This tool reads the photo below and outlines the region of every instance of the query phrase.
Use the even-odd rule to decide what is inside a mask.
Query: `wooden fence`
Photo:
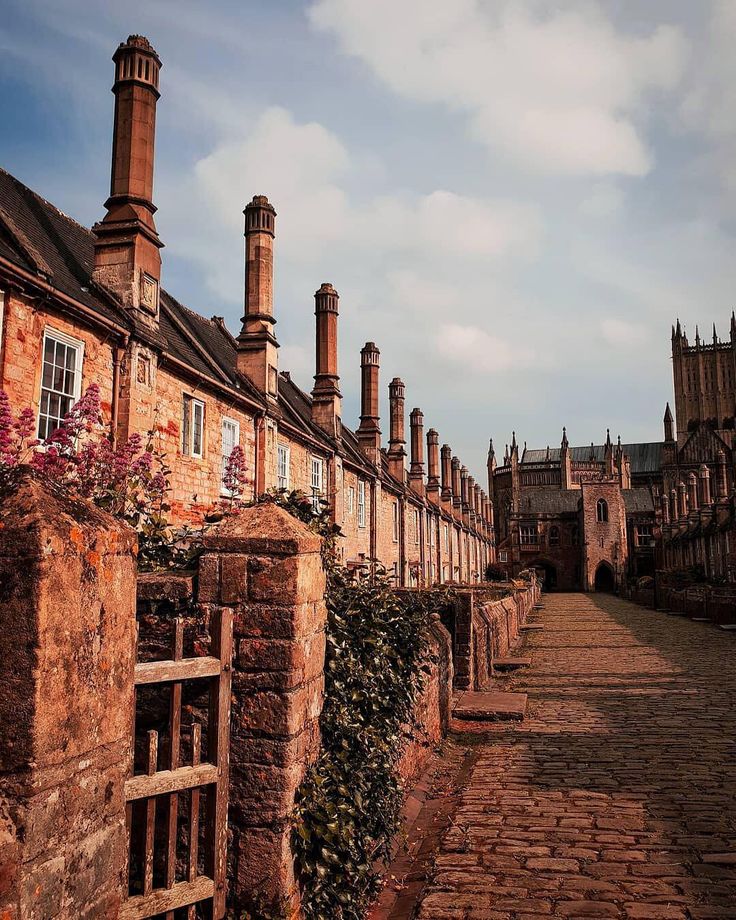
[[[184,626],[182,618],[175,619],[170,659],[137,663],[135,671],[136,693],[140,687],[169,687],[168,743],[159,752],[159,732],[148,731],[144,771],[130,776],[125,785],[129,854],[128,896],[120,912],[120,920],[144,920],[154,917],[220,920],[225,914],[231,670],[233,639],[233,617],[230,608],[214,608],[211,627],[211,656],[183,658]],[[182,764],[182,688],[184,681],[209,681],[209,694],[206,733],[206,757],[202,760],[202,723],[191,723],[188,764]],[[186,796],[185,807],[180,814],[180,796]],[[164,769],[159,769],[159,759],[165,760]],[[155,873],[155,865],[163,868]]]

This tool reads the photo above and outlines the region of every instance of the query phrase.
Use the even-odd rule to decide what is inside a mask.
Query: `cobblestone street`
[[[599,918],[736,918],[736,662],[734,637],[706,624],[650,611],[604,595],[548,595],[538,619],[546,628],[526,638],[522,653],[533,658],[532,668],[499,682],[499,688],[528,692],[529,708],[524,723],[456,723],[453,745],[471,750],[477,758],[437,855],[434,871],[417,913],[421,920],[527,920],[544,917]]]

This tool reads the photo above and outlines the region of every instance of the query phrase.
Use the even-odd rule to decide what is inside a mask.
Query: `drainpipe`
[[[120,398],[120,370],[123,357],[130,338],[126,335],[121,340],[121,344],[113,346],[113,365],[112,388],[111,413],[111,439],[112,447],[116,448],[118,437],[119,406]]]
[[[261,451],[263,440],[263,433],[266,412],[262,410],[255,413],[253,418],[255,443],[254,448],[254,489],[255,493],[254,498],[257,498],[265,492],[265,463],[262,462],[261,455]]]

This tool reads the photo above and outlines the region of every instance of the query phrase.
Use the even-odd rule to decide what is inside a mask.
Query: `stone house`
[[[498,467],[492,442],[488,457],[489,490],[493,499],[499,531],[498,563],[512,573],[531,566],[544,571],[546,587],[564,590],[617,590],[627,576],[653,575],[655,567],[655,544],[658,531],[654,505],[659,492],[661,443],[613,444],[608,433],[605,444],[571,448],[564,429],[560,449],[520,450],[515,437]]]
[[[39,437],[48,436],[91,382],[98,384],[113,438],[121,442],[134,433],[153,438],[171,466],[172,513],[177,521],[196,520],[221,499],[223,467],[236,444],[244,451],[248,475],[247,499],[272,488],[298,489],[328,501],[344,535],[339,549],[346,565],[358,566],[374,560],[393,573],[400,584],[478,580],[495,554],[491,500],[458,461],[440,471],[439,435],[433,428],[424,435],[422,411],[411,411],[409,470],[406,466],[405,385],[396,377],[389,386],[391,410],[389,445],[383,448],[378,411],[380,350],[371,342],[361,352],[362,396],[361,421],[355,432],[342,423],[338,367],[338,292],[328,283],[315,292],[316,364],[312,393],[305,393],[278,364],[273,278],[276,211],[266,197],[257,194],[245,208],[245,282],[243,326],[235,337],[218,316],[207,319],[182,304],[161,286],[162,265],[153,198],[155,129],[161,61],[146,37],[131,36],[115,50],[114,115],[111,186],[103,218],[89,231],[0,168],[0,384],[16,408],[32,406],[37,415]]]

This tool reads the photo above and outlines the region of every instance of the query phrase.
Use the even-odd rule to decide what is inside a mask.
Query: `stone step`
[[[525,632],[536,631],[540,631],[545,628],[543,624],[535,623],[528,623],[522,624],[519,628],[519,630]]]
[[[687,616],[687,613],[683,611],[679,611],[669,610],[665,612],[668,616],[685,617]]]
[[[512,693],[489,691],[469,691],[461,695],[454,706],[453,715],[456,719],[472,721],[520,721],[524,719],[527,705],[527,693]]]
[[[736,631],[736,623],[728,623],[724,624],[719,624],[719,629],[726,631]]]
[[[496,670],[505,671],[528,667],[532,664],[532,659],[529,657],[522,657],[508,658],[498,658],[493,661],[493,666]]]
[[[711,619],[708,617],[691,617],[692,622],[710,623]]]

